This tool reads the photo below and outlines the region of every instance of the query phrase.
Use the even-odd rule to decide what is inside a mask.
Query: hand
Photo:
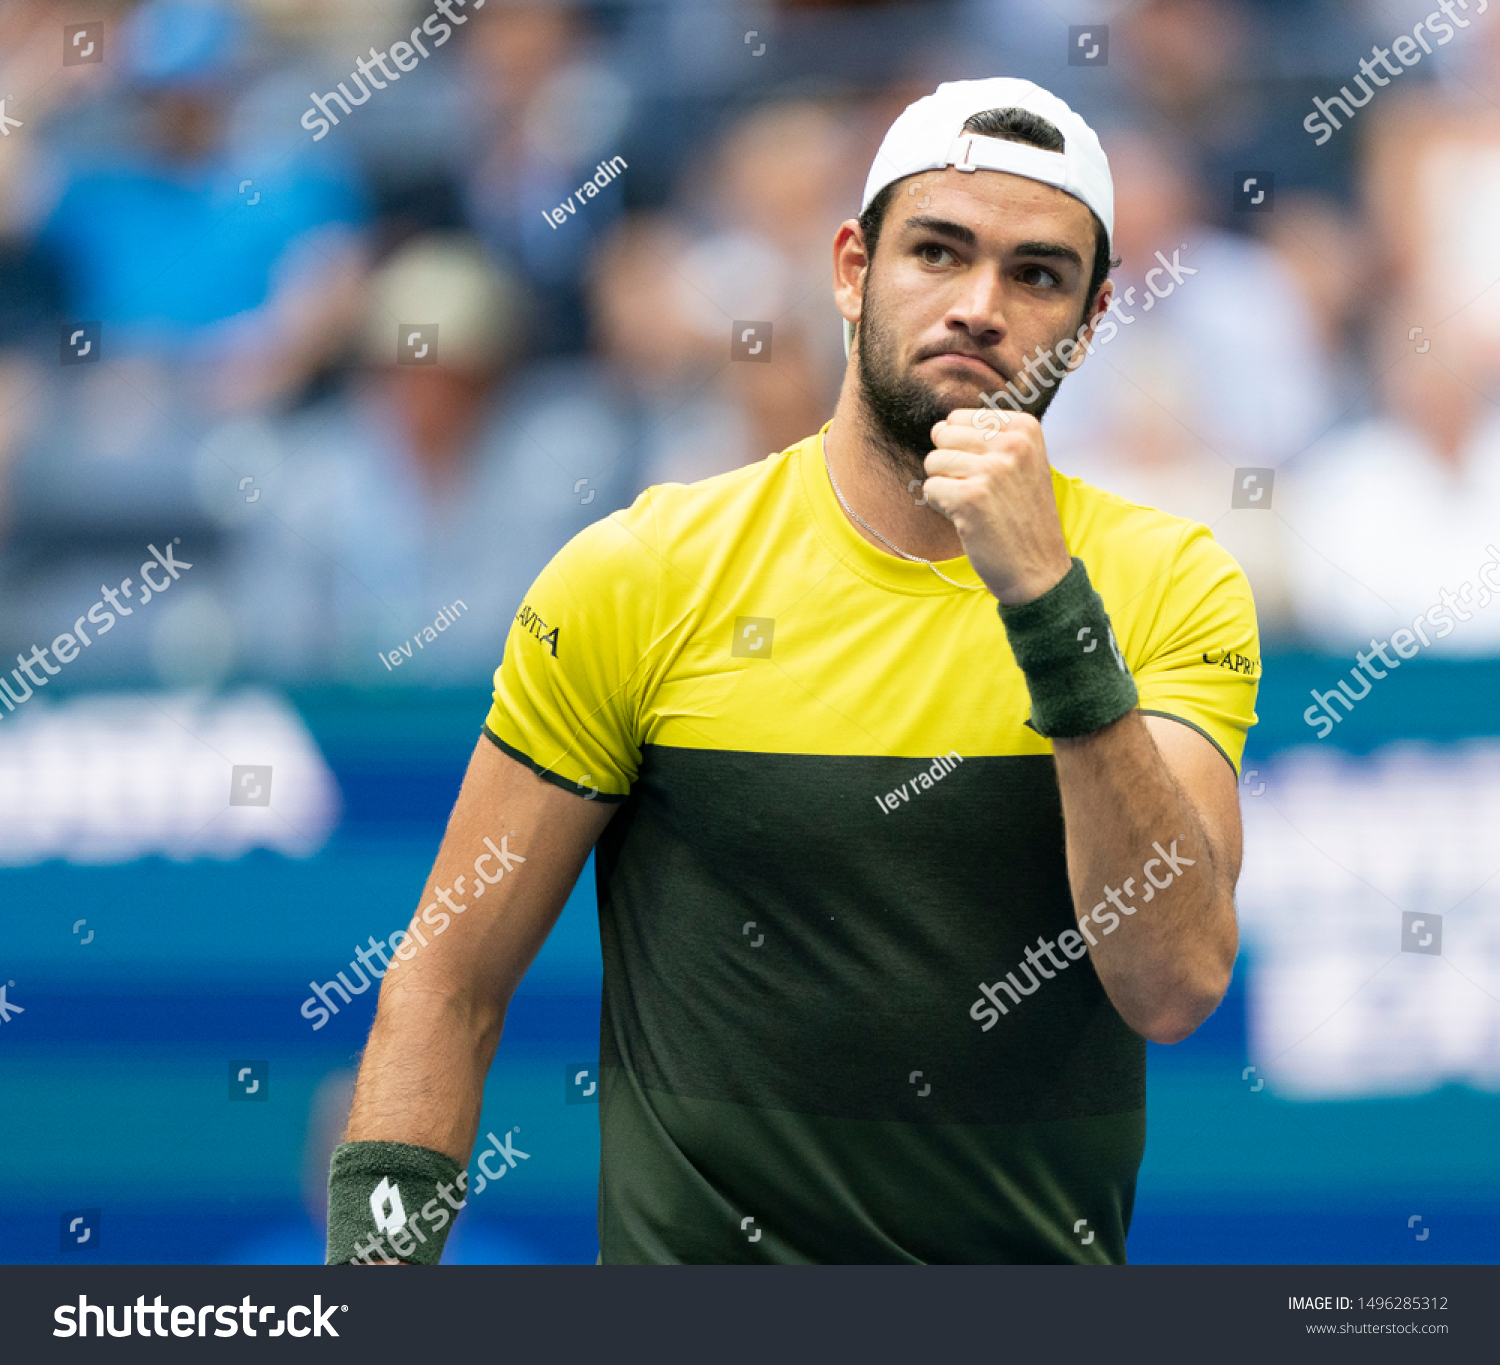
[[[986,409],[957,409],[931,429],[935,449],[926,456],[924,494],[928,503],[952,521],[972,566],[1002,605],[1018,605],[1034,600],[1061,581],[1071,567],[1071,557],[1062,530],[1040,423],[1027,413],[996,414]]]

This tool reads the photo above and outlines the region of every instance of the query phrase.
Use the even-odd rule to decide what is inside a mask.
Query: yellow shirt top
[[[697,484],[657,486],[571,540],[538,578],[511,628],[487,726],[493,736],[557,783],[604,799],[623,799],[637,774],[644,746],[835,755],[1048,754],[1051,743],[1026,726],[1030,702],[991,595],[947,585],[922,564],[901,560],[871,545],[849,524],[828,483],[820,432],[773,457]],[[1255,606],[1245,574],[1203,525],[1131,503],[1053,469],[1054,491],[1069,552],[1083,560],[1138,687],[1141,712],[1175,718],[1207,736],[1237,770],[1254,712],[1260,665]],[[965,556],[939,563],[946,576],[964,584],[980,582]]]

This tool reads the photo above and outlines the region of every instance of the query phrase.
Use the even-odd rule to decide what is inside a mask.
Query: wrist
[[[358,1141],[344,1143],[335,1149],[330,1163],[327,1264],[438,1264],[451,1222],[466,1201],[467,1174],[454,1158],[430,1148],[396,1142]]]
[[[1070,557],[1064,556],[1062,563],[1040,572],[1024,582],[1013,585],[1003,593],[994,594],[1001,605],[1007,608],[1024,606],[1039,599],[1055,588],[1070,572],[1074,561]]]
[[[1045,738],[1075,738],[1090,734],[1119,719],[1138,704],[1138,692],[1115,639],[1103,603],[1089,581],[1083,562],[1073,557],[1069,570],[1050,588],[1028,602],[1012,605],[1001,603],[998,610],[1015,658],[1025,677],[1032,705],[1031,724]]]

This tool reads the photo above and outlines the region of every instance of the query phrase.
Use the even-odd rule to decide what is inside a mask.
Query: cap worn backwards
[[[1003,171],[1054,186],[1084,203],[1100,220],[1110,241],[1114,235],[1112,179],[1107,159],[1095,131],[1061,99],[1032,82],[1020,78],[998,77],[946,83],[908,106],[890,127],[873,161],[864,189],[861,213],[886,186],[922,171],[951,167],[968,173],[983,169]],[[962,131],[967,119],[989,110],[1020,108],[1052,123],[1063,137],[1064,150],[1056,152],[1019,142]],[[845,341],[847,353],[854,329],[846,320]]]

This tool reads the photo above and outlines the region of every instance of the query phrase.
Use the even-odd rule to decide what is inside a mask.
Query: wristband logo
[[[1122,673],[1128,672],[1126,663],[1118,646],[1111,627],[1107,625],[1106,632],[1108,641],[1118,669]]]
[[[436,1181],[436,1194],[410,1218],[405,1211],[399,1187],[386,1176],[371,1194],[370,1209],[378,1231],[370,1233],[364,1244],[355,1241],[348,1249],[352,1254],[345,1258],[341,1244],[344,1236],[334,1223],[330,1223],[330,1250],[337,1260],[373,1265],[372,1255],[387,1265],[396,1263],[386,1252],[393,1251],[398,1258],[412,1258],[418,1254],[418,1244],[427,1244],[429,1232],[437,1243],[437,1255],[441,1252],[443,1231],[455,1215],[467,1205],[467,1197],[455,1200],[454,1191],[467,1195],[468,1175],[461,1171],[455,1182]]]
[[[1112,627],[1106,627],[1106,634],[1112,654],[1119,670],[1123,672],[1127,671],[1126,665],[1113,634]],[[1093,634],[1093,628],[1086,626],[1079,629],[1075,639],[1081,644],[1085,639]],[[1092,653],[1097,647],[1099,642],[1097,638],[1092,638],[1082,649],[1082,653],[1087,654]]]
[[[407,1220],[398,1185],[391,1182],[388,1177],[383,1177],[370,1196],[370,1207],[377,1229],[383,1234],[393,1234],[405,1227]]]

